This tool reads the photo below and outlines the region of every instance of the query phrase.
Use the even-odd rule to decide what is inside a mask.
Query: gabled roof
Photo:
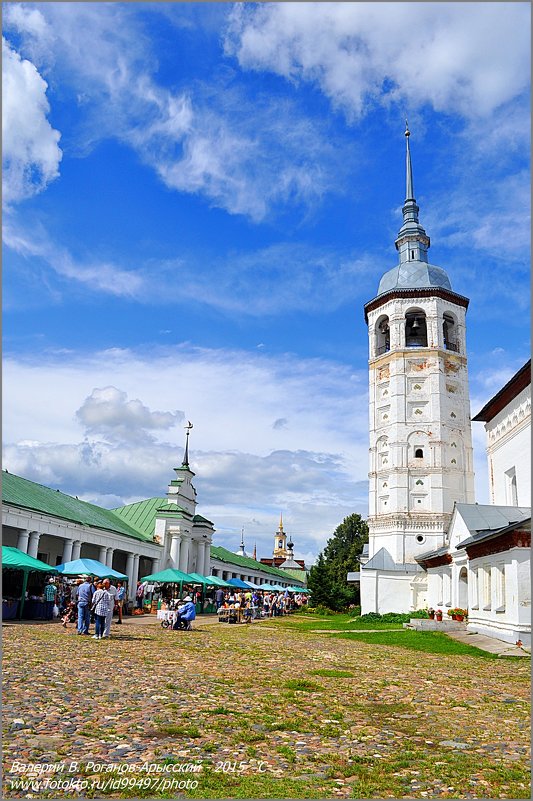
[[[514,506],[470,504],[462,503],[456,503],[455,507],[468,529],[471,535],[476,532],[501,529],[513,523],[519,522],[530,517],[531,513],[531,508]]]
[[[367,563],[361,565],[361,569],[365,570],[369,569],[386,571],[405,572],[417,572],[422,569],[415,563],[395,563],[391,555],[383,546]]]
[[[509,532],[519,529],[530,530],[531,526],[531,517],[527,517],[502,528],[491,530],[485,530],[476,532],[471,536],[458,544],[456,549],[465,548],[476,543],[487,541],[498,537]]]
[[[3,503],[34,512],[38,512],[57,518],[93,528],[109,531],[144,541],[152,541],[152,531],[148,537],[128,522],[115,514],[113,510],[108,510],[65,494],[61,492],[4,471],[2,471],[2,495]]]
[[[524,366],[498,391],[472,419],[474,421],[490,422],[497,414],[527,386],[531,383],[531,360],[528,360]]]

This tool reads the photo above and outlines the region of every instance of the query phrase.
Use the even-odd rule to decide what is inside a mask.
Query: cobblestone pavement
[[[193,633],[165,631],[159,625],[113,625],[111,640],[96,641],[55,624],[4,627],[4,797],[291,798],[529,798],[529,660],[507,660],[415,652],[400,647],[378,646],[269,625],[234,626],[197,623]]]

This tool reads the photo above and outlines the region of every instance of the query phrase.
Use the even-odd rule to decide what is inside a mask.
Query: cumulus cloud
[[[40,192],[59,175],[59,166],[63,153],[58,145],[60,133],[52,127],[48,119],[50,108],[46,95],[48,85],[31,62],[22,58],[2,37],[2,82],[3,98],[2,102],[3,204],[13,204]]]
[[[366,512],[367,432],[366,370],[355,376],[343,365],[319,359],[300,360],[293,356],[269,357],[257,352],[215,351],[179,346],[148,353],[115,350],[78,356],[43,356],[37,361],[5,358],[4,465],[11,471],[88,500],[121,499],[124,503],[152,496],[163,497],[175,467],[183,457],[184,433],[175,426],[182,414],[168,411],[178,402],[195,425],[190,438],[190,462],[196,477],[200,513],[212,520],[222,534],[237,532],[253,518],[261,522],[257,533],[265,536],[265,548],[270,548],[270,531],[281,509],[299,522],[302,549],[318,552],[316,546],[350,511]],[[291,419],[290,428],[273,429],[272,420]],[[113,388],[105,382],[111,373],[115,379]],[[39,386],[39,403],[30,389]]]
[[[152,411],[139,400],[127,400],[127,394],[113,386],[108,386],[103,388],[95,388],[76,412],[76,416],[89,434],[100,434],[114,439],[119,438],[126,441],[143,436],[148,439],[147,429],[167,430],[185,418],[182,411],[170,412]]]
[[[526,4],[380,3],[270,3],[266,4],[235,4],[226,38],[226,51],[236,57],[243,68],[271,71],[293,81],[310,81],[351,118],[362,115],[375,103],[398,101],[418,108],[429,102],[437,112],[457,112],[466,117],[489,114],[527,88],[529,77],[529,8]]]

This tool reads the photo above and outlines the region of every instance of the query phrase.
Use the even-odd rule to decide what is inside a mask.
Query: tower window
[[[422,448],[419,448],[415,449],[415,458],[423,458],[423,450]]]
[[[390,329],[388,317],[383,317],[378,323],[376,327],[376,355],[378,356],[390,350]]]
[[[413,250],[410,251],[411,255],[411,260],[414,260],[415,258],[415,251]]]
[[[427,333],[426,316],[422,310],[407,312],[405,319],[405,341],[406,347],[427,347],[428,343]]]

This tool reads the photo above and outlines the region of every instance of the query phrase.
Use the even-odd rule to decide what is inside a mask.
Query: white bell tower
[[[361,582],[362,612],[407,611],[413,608],[413,580],[420,571],[414,559],[418,554],[444,545],[454,502],[474,503],[474,481],[466,350],[465,321],[468,299],[453,292],[446,271],[427,263],[430,240],[418,219],[419,209],[414,198],[409,132],[406,127],[406,198],[403,208],[403,223],[395,243],[400,263],[383,275],[375,298],[364,306],[369,335],[369,389],[370,466],[369,477],[369,542],[368,561],[362,565]]]

